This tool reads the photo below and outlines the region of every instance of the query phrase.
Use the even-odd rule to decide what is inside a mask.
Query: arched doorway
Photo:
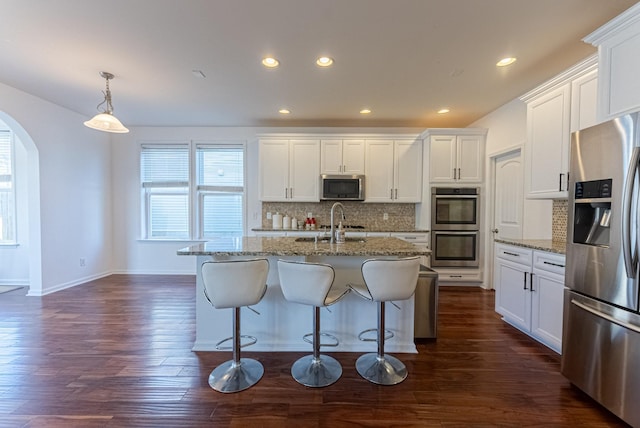
[[[22,126],[10,116],[0,110],[0,125],[13,131],[18,163],[16,170],[16,204],[18,208],[17,227],[17,236],[18,244],[13,255],[21,266],[26,266],[26,272],[19,271],[18,275],[23,276],[29,288],[28,295],[37,296],[42,295],[41,242],[40,211],[40,188],[39,157],[38,150],[33,140]]]

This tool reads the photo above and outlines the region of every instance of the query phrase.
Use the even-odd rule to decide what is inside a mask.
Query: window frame
[[[243,157],[242,216],[242,235],[246,235],[248,198],[247,183],[247,141],[227,140],[216,141],[208,140],[152,141],[147,140],[138,142],[138,180],[140,188],[140,241],[186,241],[195,242],[213,239],[204,235],[204,210],[203,198],[208,191],[215,190],[216,186],[198,185],[198,148],[241,149]],[[142,157],[144,148],[168,149],[173,148],[188,148],[188,182],[180,182],[180,184],[186,184],[188,197],[188,235],[184,237],[151,237],[151,219],[149,195],[142,180]],[[155,186],[145,186],[149,188],[162,188],[163,186],[159,184]],[[165,183],[168,188],[170,183]]]
[[[193,168],[193,192],[195,228],[195,236],[196,240],[208,240],[214,238],[214,236],[206,236],[204,229],[204,198],[208,193],[213,192],[220,191],[224,189],[231,193],[242,192],[242,219],[241,234],[246,235],[247,219],[247,147],[245,142],[236,142],[194,141],[193,146],[194,154],[192,158],[194,163]],[[242,154],[243,169],[242,173],[243,187],[233,186],[213,186],[201,184],[198,181],[199,166],[198,157],[198,150],[201,149],[221,149],[225,150],[233,149],[240,150]]]
[[[11,129],[3,128],[5,129],[0,129],[0,133],[5,133],[8,135],[9,147],[9,164],[10,172],[8,181],[10,188],[5,192],[9,195],[9,199],[12,203],[8,211],[10,211],[10,229],[14,233],[7,239],[3,239],[2,235],[0,235],[0,246],[14,246],[18,244],[17,217],[16,183],[16,172],[15,168],[16,164],[15,143],[15,135]],[[1,192],[5,193],[4,189],[0,191]]]

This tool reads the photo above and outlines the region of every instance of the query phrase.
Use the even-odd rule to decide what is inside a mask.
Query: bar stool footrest
[[[376,328],[370,328],[372,329],[367,329],[362,331],[358,334],[358,338],[360,341],[371,342],[377,342],[378,340],[377,335],[378,329]],[[385,338],[384,336],[385,341],[390,339],[394,337],[394,333],[390,330],[385,329]],[[376,334],[374,338],[367,338],[363,336],[365,335],[373,332],[377,333]]]
[[[231,346],[220,346],[224,343],[233,340],[233,337],[230,337],[223,339],[216,343],[215,348],[217,350],[231,350],[234,348]],[[241,342],[240,347],[241,348],[242,348],[253,345],[257,342],[257,338],[253,336],[247,335],[241,335],[240,338],[243,339],[249,339],[249,341],[243,344]]]
[[[320,336],[329,338],[333,340],[333,342],[329,343],[320,343],[319,347],[337,347],[339,344],[339,339],[335,336],[331,334],[322,332],[321,331]],[[313,337],[313,333],[308,333],[303,336],[303,340],[308,343],[312,345],[313,345],[313,340],[308,337]]]

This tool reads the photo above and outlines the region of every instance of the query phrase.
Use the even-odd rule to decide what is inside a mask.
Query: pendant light
[[[100,75],[106,79],[106,91],[103,92],[105,99],[96,107],[100,112],[100,106],[106,103],[105,109],[88,121],[84,121],[84,125],[90,128],[102,131],[116,133],[128,133],[130,130],[123,126],[121,122],[113,115],[113,108],[111,98],[111,93],[109,87],[109,80],[115,78],[112,73],[101,71]]]

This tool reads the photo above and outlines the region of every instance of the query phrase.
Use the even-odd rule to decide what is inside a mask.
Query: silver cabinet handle
[[[560,173],[559,176],[559,186],[558,190],[561,191],[562,191],[562,178],[563,180],[564,173]]]
[[[565,268],[565,265],[555,263],[544,261],[543,260],[543,264],[545,264],[558,267]]]
[[[396,187],[395,192],[395,198],[393,199],[398,199],[398,190]]]
[[[458,168],[458,180],[462,179],[461,178],[461,168]]]
[[[523,284],[524,288],[522,289],[527,290],[527,272],[523,272],[524,275],[523,276],[524,280],[523,278]]]
[[[455,181],[456,177],[456,168],[453,168],[453,178]]]
[[[519,254],[506,251],[503,251],[503,253],[509,255],[518,257],[520,256]]]
[[[390,189],[390,199],[394,200],[393,199],[393,189],[394,188]]]

